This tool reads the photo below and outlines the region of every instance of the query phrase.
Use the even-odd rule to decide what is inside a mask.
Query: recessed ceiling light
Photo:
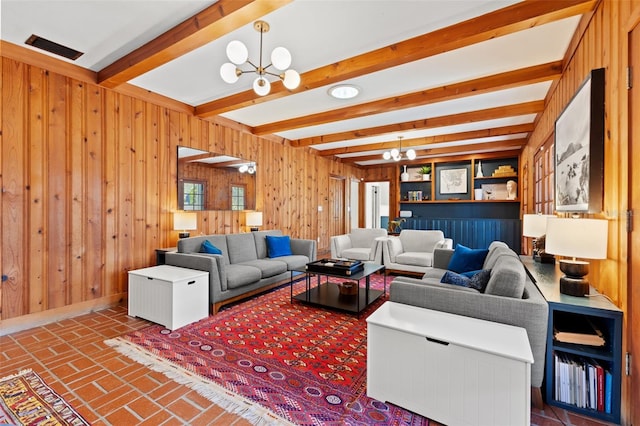
[[[357,96],[360,92],[360,88],[354,85],[350,84],[339,84],[341,85],[332,86],[328,91],[329,95],[337,99],[351,99]]]

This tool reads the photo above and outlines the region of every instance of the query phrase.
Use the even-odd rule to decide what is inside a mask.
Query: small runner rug
[[[106,343],[125,355],[190,387],[228,411],[238,414],[254,424],[341,425],[429,425],[429,420],[396,406],[366,397],[366,317],[384,302],[384,296],[358,316],[310,306],[297,302],[291,303],[289,285],[279,289],[231,307],[198,322],[173,331],[156,324]],[[383,276],[371,276],[372,288],[383,289]],[[304,282],[294,285],[294,294],[304,290]]]
[[[14,375],[0,378],[0,425],[44,425],[48,426],[63,425],[70,425],[74,426],[89,425],[80,414],[75,411],[66,401],[48,386],[44,382],[33,370],[24,370]]]

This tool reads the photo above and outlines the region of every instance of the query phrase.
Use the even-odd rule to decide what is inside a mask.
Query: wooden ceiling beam
[[[405,131],[410,131],[464,124],[475,122],[523,115],[540,113],[544,107],[544,100],[521,103],[456,114],[428,118],[401,123],[397,123],[324,135],[300,139],[291,141],[291,145],[295,147],[303,147],[313,145],[318,145],[347,140],[356,140],[362,138],[375,136]]]
[[[497,151],[516,151],[526,144],[527,138],[519,138],[502,141],[469,144],[450,147],[436,148],[416,150],[417,158],[411,161],[402,161],[401,165],[413,165],[424,164],[426,159],[436,156],[459,155],[461,151],[460,149],[464,147],[464,152],[474,153],[474,152]],[[366,161],[381,160],[380,154],[373,155],[346,157],[338,157],[342,163],[357,163]],[[381,164],[375,164],[378,166]]]
[[[303,73],[301,77],[302,85],[291,92],[278,81],[272,84],[270,94],[261,97],[249,90],[197,106],[196,115],[204,117],[220,114],[286,96],[293,93],[298,93],[337,83],[403,64],[415,61],[526,29],[587,12],[593,9],[598,0],[565,0],[560,2],[529,0],[447,27],[359,55]]]
[[[562,71],[562,60],[549,63],[525,68],[434,88],[408,94],[332,110],[261,125],[253,128],[253,133],[257,135],[271,134],[294,129],[361,117],[380,113],[393,111],[482,94],[500,90],[523,86],[560,78]]]
[[[450,142],[515,134],[533,132],[534,125],[531,123],[524,124],[477,130],[432,136],[410,139],[402,141],[402,148],[419,147],[432,144]],[[386,150],[398,147],[398,141],[392,142],[385,142],[363,145],[338,148],[318,151],[318,155],[323,156],[331,156],[357,153],[362,152]]]
[[[198,48],[267,14],[291,2],[293,0],[218,0],[216,3],[182,22],[151,41],[114,62],[98,72],[98,83],[105,87],[113,88]]]

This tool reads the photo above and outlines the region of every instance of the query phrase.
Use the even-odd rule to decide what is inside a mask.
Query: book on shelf
[[[573,405],[577,407],[602,412],[611,413],[612,376],[609,370],[604,368],[597,360],[556,352],[554,356],[554,370],[555,376],[554,399],[560,402]]]
[[[578,320],[569,321],[565,319],[564,321],[556,321],[554,324],[554,339],[559,342],[595,346],[604,346],[606,342],[602,332],[587,316],[580,316]]]

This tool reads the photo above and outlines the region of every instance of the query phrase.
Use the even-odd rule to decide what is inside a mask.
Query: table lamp
[[[191,234],[186,230],[195,230],[197,227],[197,217],[196,213],[190,212],[174,212],[174,230],[181,231],[179,234],[179,238],[188,238]]]
[[[585,296],[589,294],[589,281],[585,278],[589,271],[589,262],[576,260],[576,258],[593,259],[605,259],[607,255],[608,224],[606,220],[574,218],[570,219],[556,218],[549,218],[547,222],[546,251],[558,255],[571,257],[573,260],[560,260],[560,270],[566,274],[560,280],[560,293],[575,296]]]
[[[251,232],[252,231],[258,231],[260,226],[262,226],[262,212],[248,212],[246,215],[246,226],[250,227]]]
[[[547,219],[556,216],[552,215],[531,214],[523,214],[523,237],[532,237],[532,256],[534,260],[543,263],[555,263],[555,259],[554,256],[545,252],[545,237],[547,226]]]

